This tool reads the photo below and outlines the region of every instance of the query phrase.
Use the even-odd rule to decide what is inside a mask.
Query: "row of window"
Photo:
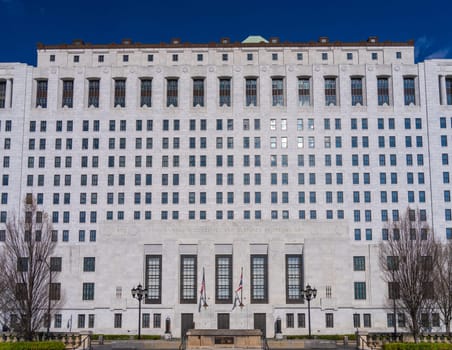
[[[339,105],[339,95],[338,91],[339,83],[337,76],[325,76],[324,81],[324,99],[326,107]],[[297,85],[298,101],[298,106],[311,106],[313,102],[312,77],[299,77]],[[271,77],[271,106],[283,106],[287,104],[285,86],[286,82],[284,77]],[[365,80],[362,76],[350,77],[351,102],[353,106],[361,106],[366,104],[365,87]],[[246,106],[259,106],[259,79],[255,77],[246,77],[244,83],[244,101]],[[218,82],[218,106],[232,106],[232,77],[219,77]],[[391,78],[379,76],[377,80],[377,95],[378,105],[384,106],[392,104]],[[192,107],[205,107],[206,101],[205,77],[194,77],[192,81]],[[418,105],[417,77],[404,76],[403,83],[404,105]],[[179,78],[167,77],[165,81],[166,97],[166,106],[179,107]],[[126,107],[126,78],[113,78],[113,107]],[[139,101],[141,107],[152,107],[153,83],[152,78],[140,78],[139,82],[140,86]],[[90,77],[87,81],[87,106],[98,108],[100,101],[100,79]],[[62,79],[61,100],[61,107],[72,108],[74,103],[74,79]],[[47,108],[48,92],[48,79],[36,79],[36,107]],[[452,86],[452,79],[447,77],[448,86]],[[452,96],[452,89],[448,89],[447,93]]]
[[[175,53],[169,53],[167,57],[164,58],[165,61],[180,62],[179,58],[180,58],[179,54]],[[195,58],[197,62],[203,62],[208,55],[204,55],[203,53],[194,53],[192,58]],[[268,54],[272,61],[278,61],[281,57],[278,52],[269,52]],[[247,52],[245,58],[246,56],[246,61],[250,62],[254,61],[256,57],[254,53]],[[130,54],[123,54],[118,56],[124,64],[125,63],[129,62]],[[230,55],[227,53],[221,53],[221,62],[228,62],[230,59]],[[155,54],[145,54],[146,59],[148,63],[154,62],[155,58]],[[323,62],[328,60],[328,52],[321,52],[319,56]],[[73,63],[80,63],[80,55],[76,54],[71,56]],[[296,61],[303,61],[304,56],[302,52],[296,52]],[[100,53],[97,57],[97,62],[101,63],[105,62],[105,55]],[[345,56],[347,61],[353,61],[353,52],[347,52]],[[378,52],[371,52],[370,57],[373,61],[378,60]],[[49,62],[55,62],[56,57],[54,53],[49,56]],[[402,59],[402,52],[398,51],[396,53],[396,59]]]
[[[296,131],[315,130],[315,118],[296,118]],[[269,126],[270,130],[277,130],[280,123],[279,130],[284,131],[289,130],[289,125],[291,121],[286,118],[277,119],[271,117]],[[162,119],[161,124],[163,131],[181,131],[181,119],[172,119],[172,126],[169,119]],[[232,131],[234,130],[234,119],[215,119],[215,129]],[[369,130],[369,125],[368,118],[350,118],[350,130],[358,130],[358,120],[360,120],[360,126],[362,130]],[[148,119],[144,129],[143,120],[135,120],[135,131],[154,131],[154,126],[153,119]],[[422,130],[422,118],[404,118],[404,127],[406,131],[412,129],[412,120],[414,120],[415,129]],[[396,129],[396,119],[391,117],[386,119],[388,129],[392,130]],[[196,131],[197,119],[188,119],[188,130],[192,131]],[[116,131],[117,127],[117,120],[108,120],[108,131]],[[331,130],[331,118],[323,118],[323,130]],[[336,117],[333,121],[335,130],[342,130],[342,119]],[[251,129],[250,119],[244,118],[242,121],[242,127],[245,131]],[[207,119],[199,119],[199,130],[203,131],[207,130]],[[100,131],[100,120],[92,120],[92,131],[96,132]],[[38,132],[37,121],[33,120],[29,124],[29,132]],[[377,118],[377,128],[381,130],[385,129],[385,118]],[[63,132],[63,120],[57,120],[55,126],[55,132]],[[39,132],[47,132],[47,121],[41,120],[39,124]],[[66,120],[66,131],[71,133],[74,129],[74,124],[72,120]],[[119,131],[127,131],[127,120],[119,120]],[[90,120],[82,120],[82,131],[87,132],[90,128]],[[254,119],[253,124],[254,130],[261,130],[261,119]],[[446,128],[446,117],[440,117],[440,128]],[[8,130],[11,131],[11,123],[9,123]],[[452,126],[452,117],[451,119],[451,128]]]
[[[215,255],[215,303],[220,304],[232,304],[234,295],[232,265],[232,255]],[[250,269],[251,273],[250,280],[251,303],[268,303],[268,255],[251,255],[250,260]],[[196,255],[180,255],[180,291],[179,291],[180,303],[188,303],[197,304],[197,298],[198,268]],[[162,301],[162,255],[147,255],[145,258],[145,287],[148,292],[145,302],[152,304],[160,304]],[[301,255],[286,255],[286,303],[303,303],[304,301],[300,291],[303,284],[303,268]],[[95,284],[91,282],[84,282],[82,288],[82,300],[94,300],[94,296]]]
[[[380,185],[384,185],[389,184],[394,185],[398,184],[399,173],[395,172],[387,173],[381,171],[378,175]],[[362,177],[362,184],[367,185],[371,185],[371,173],[351,173],[351,182],[354,186],[360,184],[360,177]],[[414,172],[406,172],[406,184],[414,184],[416,178],[417,184],[421,185],[425,184],[425,176],[424,172],[412,173]],[[68,174],[64,175],[56,174],[53,177],[53,187],[61,186],[62,182],[66,186],[71,186],[72,182],[72,175]],[[40,187],[45,186],[45,174],[35,175],[26,175],[26,185],[30,187],[34,186],[34,178],[37,178],[36,184]],[[312,185],[316,185],[316,173],[310,173],[308,178],[309,182],[305,181],[305,173],[297,173],[298,185],[303,185],[307,184]],[[126,174],[118,174],[118,186],[125,186],[126,182]],[[115,186],[114,174],[107,174],[107,186]],[[143,174],[146,186],[152,186],[152,174]],[[281,173],[281,184],[286,185],[289,183],[289,178],[288,173]],[[96,187],[99,183],[99,179],[97,174],[91,174],[91,185]],[[169,186],[169,174],[162,174],[162,179],[161,186]],[[226,179],[226,174],[216,174],[216,185],[223,185],[223,175]],[[324,173],[325,177],[325,184],[332,184],[333,173]],[[336,173],[336,184],[341,185],[344,183],[343,178],[343,173]],[[278,184],[277,177],[277,173],[270,173],[270,184]],[[227,175],[227,185],[234,185],[234,174],[231,173]],[[141,174],[135,174],[134,179],[135,186],[141,186]],[[6,187],[9,183],[9,175],[6,174],[2,176],[2,185]],[[87,186],[88,175],[81,174],[81,186]],[[256,185],[261,185],[261,173],[255,173],[254,178]],[[172,174],[173,185],[179,185],[179,174]],[[449,172],[443,172],[443,183],[449,183]],[[250,184],[251,175],[246,173],[244,176],[244,184]],[[206,174],[200,174],[202,179],[200,185],[207,185],[207,178]],[[195,185],[196,177],[188,175],[189,185]]]

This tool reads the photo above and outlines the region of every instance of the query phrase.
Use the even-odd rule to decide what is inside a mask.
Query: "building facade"
[[[124,40],[121,44],[93,45],[78,40],[66,45],[38,45],[38,66],[15,63],[0,63],[0,240],[4,240],[7,218],[20,211],[23,199],[30,194],[51,217],[61,269],[54,278],[60,283],[62,303],[53,317],[52,330],[90,330],[100,333],[137,332],[138,304],[129,289],[142,282],[149,293],[143,306],[143,334],[171,334],[178,338],[186,327],[207,328],[262,328],[271,337],[280,321],[283,334],[307,334],[307,306],[300,293],[306,283],[316,287],[319,293],[312,303],[312,333],[351,333],[357,328],[390,331],[394,317],[387,305],[387,288],[378,269],[378,243],[391,235],[386,223],[399,220],[408,207],[415,209],[421,220],[428,222],[439,239],[452,239],[452,215],[449,156],[452,140],[452,61],[430,60],[415,64],[413,43],[379,42],[375,36],[358,43],[331,42],[325,37],[310,43],[283,43],[277,38],[250,37],[240,44],[222,38],[219,43],[189,44],[176,39],[167,44],[150,45]],[[440,329],[436,314],[430,315],[433,329]],[[208,306],[198,309],[200,293]],[[237,296],[243,305],[233,309]]]

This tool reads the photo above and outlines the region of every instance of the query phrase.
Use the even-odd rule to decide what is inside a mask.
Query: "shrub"
[[[102,335],[104,340],[123,340],[138,339],[137,335],[119,334],[104,334]],[[141,339],[146,340],[160,340],[162,336],[158,335],[145,335],[141,334]],[[101,334],[93,334],[91,337],[92,340],[98,340]]]
[[[452,344],[440,343],[424,343],[420,342],[422,343],[388,343],[383,345],[383,350],[452,350]]]
[[[63,342],[53,341],[45,341],[41,342],[10,342],[0,343],[0,350],[64,350],[65,346]]]
[[[316,339],[329,340],[338,341],[342,341],[344,338],[344,336],[347,336],[349,341],[353,341],[357,339],[355,334],[344,334],[342,335],[313,335],[312,338]],[[287,339],[309,339],[308,335],[289,335],[288,334]],[[394,350],[396,349],[392,349],[390,350]]]

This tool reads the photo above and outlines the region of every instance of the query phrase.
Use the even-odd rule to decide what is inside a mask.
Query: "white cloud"
[[[450,48],[442,48],[428,55],[425,59],[438,59],[447,58],[447,57],[451,50]]]
[[[416,60],[419,60],[421,55],[425,55],[427,50],[428,51],[431,47],[432,45],[432,41],[429,39],[428,39],[426,35],[423,35],[416,40],[415,45],[415,56]]]

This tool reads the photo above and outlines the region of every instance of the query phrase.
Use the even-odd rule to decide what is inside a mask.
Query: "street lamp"
[[[147,289],[143,289],[142,285],[138,283],[138,286],[131,289],[132,297],[138,300],[139,304],[139,308],[138,327],[138,339],[141,339],[141,302],[143,298],[147,297],[148,293]]]
[[[308,322],[309,338],[311,338],[311,326],[310,307],[310,301],[316,298],[317,290],[316,288],[310,288],[312,287],[308,284],[304,290],[302,288],[301,293],[301,297],[307,300],[308,304]]]

